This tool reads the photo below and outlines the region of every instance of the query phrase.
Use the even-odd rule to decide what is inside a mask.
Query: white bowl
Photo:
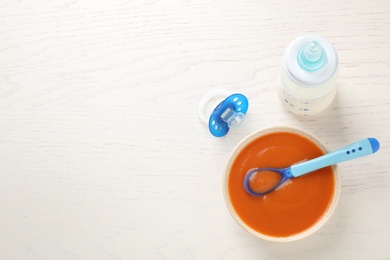
[[[278,126],[260,130],[251,134],[245,138],[235,147],[230,156],[223,177],[223,189],[225,202],[232,216],[246,231],[259,238],[270,241],[277,242],[288,242],[298,240],[308,236],[312,234],[322,227],[328,220],[331,216],[335,209],[339,199],[341,186],[337,167],[336,165],[332,166],[333,168],[335,183],[335,187],[333,197],[331,202],[325,213],[320,218],[316,223],[309,228],[299,233],[286,237],[274,237],[259,232],[253,229],[244,222],[237,214],[231,202],[228,190],[228,183],[230,171],[233,163],[238,154],[250,143],[254,140],[269,133],[282,132],[291,132],[305,137],[319,146],[324,153],[329,153],[330,151],[324,144],[323,142],[313,135],[303,130],[297,128]]]

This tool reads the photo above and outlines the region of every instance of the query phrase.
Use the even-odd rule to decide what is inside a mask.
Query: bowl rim
[[[232,151],[226,164],[223,176],[223,192],[225,203],[230,213],[238,224],[248,232],[257,237],[268,241],[277,242],[290,242],[302,239],[316,232],[328,221],[335,210],[339,200],[341,187],[340,178],[337,165],[332,166],[335,182],[335,189],[332,200],[327,210],[319,220],[314,225],[307,229],[302,231],[302,232],[285,237],[275,237],[263,234],[250,228],[238,215],[235,211],[230,199],[228,188],[228,184],[230,169],[237,155],[241,152],[244,147],[254,140],[267,134],[279,132],[290,132],[301,135],[312,141],[321,148],[321,150],[329,154],[330,150],[319,138],[305,130],[296,127],[286,126],[273,126],[269,127],[263,128],[252,133],[247,136],[238,143]]]

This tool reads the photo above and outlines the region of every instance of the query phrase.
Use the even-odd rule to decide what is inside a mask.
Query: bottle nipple
[[[324,68],[327,62],[327,57],[326,53],[318,41],[313,41],[309,43],[308,43],[301,47],[301,48],[298,52],[298,56],[297,58],[299,66],[304,70],[310,72],[315,72],[319,71],[323,68]]]

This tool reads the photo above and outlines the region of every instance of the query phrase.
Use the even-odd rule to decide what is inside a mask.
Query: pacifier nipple
[[[298,57],[297,58],[299,66],[304,70],[309,72],[313,72],[320,71],[326,65],[327,61],[327,57],[326,53],[320,43],[316,41],[311,41],[313,42],[308,43],[301,47],[301,48],[298,53]]]
[[[223,120],[227,123],[229,128],[234,128],[240,126],[243,121],[245,117],[245,115],[241,112],[236,112],[232,109],[231,108],[227,108],[225,112],[221,115],[222,120]]]
[[[211,134],[217,137],[221,137],[227,134],[230,128],[235,128],[239,126],[244,121],[245,115],[248,109],[248,99],[244,95],[240,94],[234,94],[230,95],[226,90],[213,90],[204,97],[199,104],[198,109],[198,115],[201,120],[207,124],[208,124]],[[206,110],[210,109],[211,106],[213,110],[207,114]],[[210,104],[217,99],[219,103]],[[206,113],[209,118],[207,119]]]

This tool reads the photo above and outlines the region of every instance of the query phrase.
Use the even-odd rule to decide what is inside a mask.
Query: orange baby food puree
[[[271,237],[286,237],[297,234],[306,230],[315,224],[323,215],[331,204],[335,190],[335,177],[332,167],[327,167],[303,176],[289,180],[273,192],[260,197],[251,196],[244,190],[243,181],[248,170],[255,168],[267,167],[284,168],[296,163],[323,155],[324,153],[319,146],[304,136],[289,132],[273,132],[253,140],[242,149],[234,160],[230,169],[228,180],[228,193],[232,206],[239,217],[247,226],[258,232]]]

